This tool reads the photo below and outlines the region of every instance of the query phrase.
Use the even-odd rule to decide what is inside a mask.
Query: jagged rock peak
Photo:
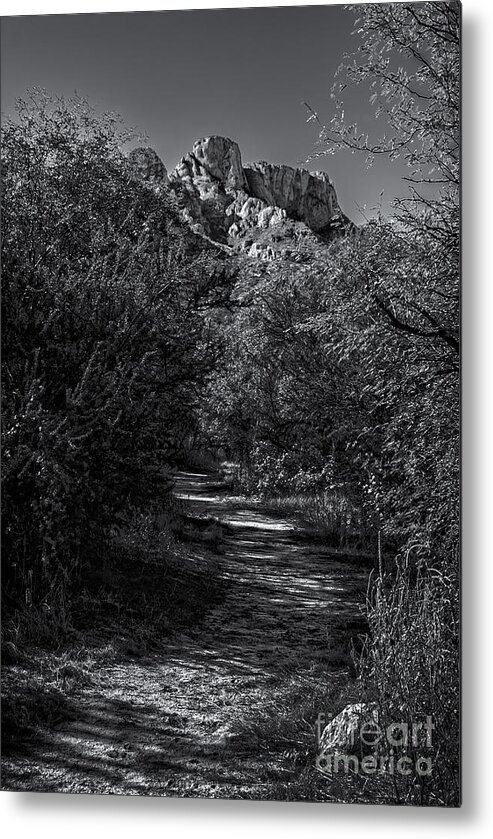
[[[239,145],[231,139],[220,136],[209,136],[196,141],[191,151],[184,156],[168,177],[162,163],[152,149],[136,149],[131,157],[136,173],[146,181],[160,188],[160,183],[167,183],[177,202],[182,216],[196,233],[235,250],[264,258],[277,258],[276,254],[291,254],[293,260],[297,252],[347,234],[353,226],[340,209],[334,187],[327,174],[289,166],[272,164],[262,161],[243,166]]]
[[[227,202],[227,196],[234,196],[237,204],[239,198],[253,198],[263,202],[264,206],[275,207],[284,210],[288,218],[304,222],[313,231],[325,231],[333,225],[335,216],[341,215],[334,187],[328,175],[320,172],[312,173],[305,169],[273,164],[263,161],[243,166],[239,146],[231,139],[218,136],[211,136],[196,141],[191,152],[183,157],[170,177],[172,183],[180,182],[189,193],[194,193],[200,200],[217,201],[223,205]]]
[[[160,187],[168,184],[168,173],[162,161],[155,151],[149,147],[139,147],[130,152],[128,158],[131,166],[136,177],[153,187]]]
[[[193,181],[205,178],[211,179],[221,184],[228,190],[244,190],[247,186],[242,164],[241,153],[238,144],[228,138],[217,136],[212,136],[197,140],[194,144],[191,152],[183,157],[172,174],[172,179],[189,180]]]

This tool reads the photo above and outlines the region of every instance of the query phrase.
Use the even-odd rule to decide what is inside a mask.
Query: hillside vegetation
[[[448,805],[458,803],[459,683],[459,320],[458,11],[454,4],[423,4],[421,13],[403,5],[363,7],[361,62],[346,72],[353,82],[375,79],[395,135],[378,145],[338,118],[320,132],[326,148],[354,148],[369,154],[403,154],[413,170],[411,190],[396,204],[394,217],[373,220],[357,232],[351,225],[321,240],[286,218],[284,234],[294,245],[256,256],[246,247],[236,254],[195,224],[183,189],[143,179],[124,150],[136,140],[111,116],[98,117],[85,102],[53,100],[39,92],[19,105],[17,116],[4,122],[2,149],[3,648],[5,665],[67,646],[89,628],[106,636],[110,617],[146,646],[184,626],[196,626],[224,594],[225,578],[218,575],[214,557],[223,539],[218,521],[201,522],[172,492],[177,470],[187,465],[213,465],[246,506],[293,519],[339,559],[359,557],[374,567],[366,607],[366,630],[334,706],[347,694],[377,704],[383,721],[434,717],[439,772],[424,780],[406,779],[391,789],[370,786],[369,800]],[[414,57],[417,69],[405,75],[385,64],[382,42]],[[246,230],[252,242],[283,235],[283,216],[278,212],[275,229]],[[335,798],[361,801],[357,780]],[[297,236],[304,240],[301,260],[293,259]],[[20,719],[15,699],[10,706],[15,731]],[[286,719],[297,712],[286,704]]]

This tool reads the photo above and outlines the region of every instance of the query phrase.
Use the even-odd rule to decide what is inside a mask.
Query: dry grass
[[[459,769],[460,748],[459,583],[456,572],[433,568],[423,563],[414,562],[409,551],[397,564],[394,574],[376,580],[370,592],[367,605],[369,637],[356,664],[364,697],[376,702],[382,727],[397,721],[411,725],[430,717],[434,727],[431,746],[425,751],[432,761],[433,771],[429,777],[401,776],[393,782],[392,803],[437,806],[458,806],[460,798]],[[408,752],[413,761],[424,751],[421,742],[417,749],[410,747]],[[374,782],[374,795],[381,794]]]
[[[238,721],[235,732],[234,746],[262,755],[265,771],[262,780],[262,798],[270,800],[301,801],[328,801],[335,802],[364,800],[362,793],[353,783],[341,785],[336,777],[331,782],[316,770],[316,758],[318,749],[317,730],[317,718],[321,712],[327,720],[340,712],[347,704],[358,700],[357,684],[347,671],[325,673],[318,670],[308,678],[289,676],[281,688],[271,694],[270,699],[257,714],[249,719]]]
[[[173,500],[170,508],[155,515],[140,516],[127,529],[115,529],[104,547],[104,554],[93,557],[81,587],[70,590],[60,585],[44,602],[10,608],[2,626],[2,741],[7,748],[30,738],[38,727],[51,726],[71,713],[71,695],[94,683],[101,665],[122,656],[131,658],[145,656],[175,630],[199,622],[210,605],[221,600],[223,590],[217,581],[216,561],[206,545],[181,545],[173,535],[182,521],[183,503]]]
[[[354,655],[354,671],[327,672],[302,682],[294,678],[254,718],[242,722],[238,730],[239,739],[265,756],[266,766],[284,765],[284,776],[272,773],[263,790],[265,797],[273,799],[454,807],[460,803],[459,763],[460,735],[459,715],[458,586],[456,575],[413,562],[409,553],[396,564],[393,575],[376,579],[369,591],[367,606],[368,633],[364,645]],[[355,702],[376,703],[380,728],[385,731],[390,723],[405,724],[411,732],[413,723],[423,723],[429,716],[434,726],[431,746],[423,737],[396,753],[395,760],[404,754],[412,761],[413,770],[410,775],[393,773],[386,769],[371,776],[351,771],[324,777],[314,769],[317,750],[314,723],[320,710],[330,720],[346,706]],[[414,769],[420,757],[431,759],[432,773],[422,776]],[[378,755],[387,762],[391,755],[391,746],[385,741]]]
[[[365,549],[366,534],[361,512],[342,495],[335,493],[325,493],[321,494],[296,494],[262,499],[262,505],[267,511],[287,516],[295,516],[303,523],[304,527],[312,537],[322,541],[329,546],[342,550],[357,551],[361,552]]]

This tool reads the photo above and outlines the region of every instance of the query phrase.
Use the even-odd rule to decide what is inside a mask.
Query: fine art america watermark
[[[407,776],[414,774],[420,777],[430,776],[433,771],[432,753],[434,725],[431,716],[413,723],[394,721],[384,726],[379,724],[377,711],[371,719],[355,720],[347,726],[345,733],[346,743],[326,743],[323,735],[327,720],[323,713],[319,713],[316,722],[318,753],[316,759],[316,767],[324,776],[331,777],[340,772],[360,774],[370,776],[378,773],[383,774]]]

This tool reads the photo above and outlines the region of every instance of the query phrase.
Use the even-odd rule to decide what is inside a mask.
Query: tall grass
[[[415,563],[409,550],[397,563],[394,575],[378,578],[369,591],[367,610],[369,633],[365,646],[356,663],[362,694],[367,701],[375,702],[378,709],[380,726],[383,730],[391,723],[404,723],[411,732],[413,723],[419,723],[429,717],[433,727],[431,740],[424,745],[421,737],[417,744],[408,743],[407,751],[414,764],[424,749],[431,762],[432,770],[429,775],[398,775],[392,778],[391,790],[385,788],[380,775],[370,782],[375,798],[388,793],[394,803],[445,806],[457,806],[460,798],[459,779],[460,724],[459,633],[459,583],[456,569],[434,568],[422,562]]]
[[[285,496],[268,497],[262,500],[262,504],[267,510],[287,516],[295,516],[300,519],[305,527],[315,539],[319,539],[332,547],[343,549],[363,550],[369,539],[369,535],[361,511],[341,494],[324,492],[319,494],[293,494]]]

